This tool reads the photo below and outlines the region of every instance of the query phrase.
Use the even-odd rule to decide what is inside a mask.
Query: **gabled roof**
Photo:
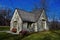
[[[42,9],[39,9],[32,12],[28,12],[21,10],[17,9],[17,11],[19,15],[22,19],[24,21],[32,22],[36,22],[40,16],[42,12]]]

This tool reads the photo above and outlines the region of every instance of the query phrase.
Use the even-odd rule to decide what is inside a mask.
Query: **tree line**
[[[10,9],[0,9],[0,26],[9,26],[10,24],[11,16],[12,10]]]

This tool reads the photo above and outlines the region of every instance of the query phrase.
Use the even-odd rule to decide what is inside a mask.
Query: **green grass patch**
[[[0,31],[9,31],[10,29],[10,27],[8,26],[0,26]]]
[[[0,32],[0,40],[60,40],[60,30],[56,30],[54,31],[47,31],[35,33],[33,33],[29,35],[24,37],[24,39],[21,35],[17,34],[19,35],[15,34],[15,35],[3,32]]]
[[[15,35],[3,32],[0,32],[0,40],[21,40],[21,36],[16,34]]]
[[[50,31],[42,32],[34,33],[22,39],[23,40],[60,40],[60,32],[59,34],[60,31],[58,30],[56,31]]]

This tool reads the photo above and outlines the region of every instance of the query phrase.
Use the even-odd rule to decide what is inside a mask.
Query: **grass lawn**
[[[50,31],[42,32],[34,33],[22,39],[23,40],[60,40],[60,30],[55,30],[57,31]]]
[[[20,35],[16,35],[15,33],[15,35],[3,32],[0,32],[0,40],[20,40],[21,38],[21,36]]]
[[[0,31],[9,31],[10,29],[10,27],[8,26],[0,26]]]
[[[58,31],[52,31],[40,32],[31,34],[23,38],[19,35],[15,35],[3,32],[0,32],[0,40],[60,40],[60,30],[56,30]]]
[[[23,37],[19,35],[15,35],[3,32],[0,32],[0,40],[60,40],[60,30],[55,30],[53,31],[46,31],[35,33],[33,33],[27,36],[24,36],[24,39]],[[7,26],[5,27],[0,27],[0,31],[7,31],[11,28]]]

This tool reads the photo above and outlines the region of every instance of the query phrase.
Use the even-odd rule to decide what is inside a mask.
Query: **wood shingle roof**
[[[39,18],[43,10],[41,9],[36,10],[32,12],[28,12],[21,10],[17,9],[19,15],[23,21],[34,22],[36,22]]]

